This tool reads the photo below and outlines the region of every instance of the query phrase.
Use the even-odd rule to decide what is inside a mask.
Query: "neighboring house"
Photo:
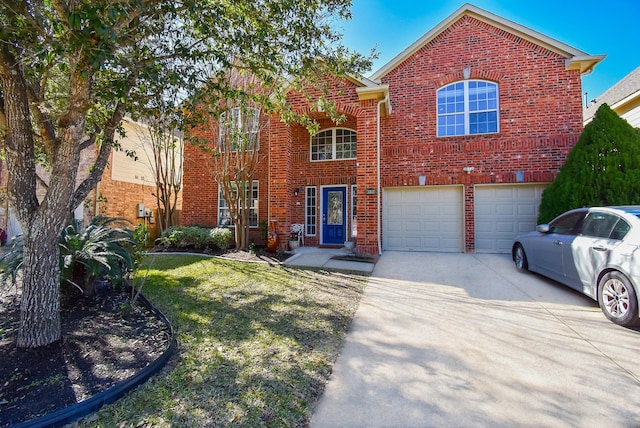
[[[125,137],[121,138],[116,135],[115,141],[120,145],[120,149],[112,150],[111,159],[97,187],[98,199],[91,201],[96,205],[90,210],[111,217],[119,217],[128,219],[132,223],[131,227],[135,227],[140,223],[146,224],[150,230],[152,239],[156,238],[159,234],[157,218],[156,186],[155,165],[151,139],[148,132],[147,125],[125,118],[122,123],[125,133]],[[179,193],[177,219],[179,221],[183,194]],[[180,159],[180,164],[182,153],[175,153]],[[134,152],[135,159],[127,154]]]
[[[640,67],[638,67],[606,91],[600,96],[589,103],[583,112],[584,126],[591,121],[599,107],[605,103],[621,117],[634,127],[640,128]]]
[[[332,79],[330,97],[347,120],[337,126],[300,94],[290,91],[288,99],[298,112],[307,112],[320,123],[320,131],[312,136],[300,125],[287,126],[274,116],[258,140],[266,161],[258,169],[252,191],[252,211],[256,220],[276,220],[281,247],[285,248],[291,224],[303,223],[306,246],[342,246],[345,240],[356,239],[356,254],[375,255],[384,250],[468,252],[509,252],[515,234],[535,228],[541,191],[552,181],[582,132],[581,75],[590,72],[604,56],[593,56],[467,3],[368,78]],[[225,204],[205,153],[189,144],[185,148],[183,224],[217,225],[224,216]],[[216,141],[215,127],[195,129],[196,136]]]
[[[158,235],[156,218],[157,205],[155,195],[155,176],[152,160],[152,152],[146,125],[126,118],[121,122],[126,134],[123,139],[117,135],[115,139],[122,150],[113,149],[109,163],[96,189],[92,191],[85,202],[74,211],[74,218],[83,220],[85,226],[95,214],[101,214],[111,217],[120,217],[131,221],[130,228],[144,222],[149,228],[153,239]],[[16,218],[10,211],[6,197],[6,177],[7,171],[4,163],[0,163],[0,228],[5,230],[10,238],[21,232],[20,226]],[[87,175],[96,155],[94,146],[82,151],[77,182],[80,183]],[[127,151],[136,153],[137,160],[127,156]],[[182,201],[180,192],[178,202],[178,219]],[[39,174],[47,179],[47,172],[40,169]],[[144,206],[144,210],[139,212],[139,205]]]

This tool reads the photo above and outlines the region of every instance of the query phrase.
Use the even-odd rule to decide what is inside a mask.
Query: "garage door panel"
[[[537,218],[538,209],[538,205],[530,204],[524,204],[518,206],[518,214],[522,216],[536,216]]]
[[[476,252],[510,253],[513,240],[518,234],[534,230],[537,222],[538,209],[542,192],[546,186],[541,184],[516,184],[512,185],[480,185],[475,187],[475,240]]]
[[[517,208],[512,205],[502,204],[501,204],[497,204],[495,207],[495,214],[498,216],[508,216],[510,217],[514,215],[514,209]]]
[[[516,229],[514,224],[510,222],[509,223],[505,222],[498,222],[496,225],[496,230],[498,233],[503,232],[507,233],[511,233],[515,232]]]
[[[404,226],[403,231],[408,232],[420,232],[422,228],[422,225],[418,222],[413,222],[409,221],[411,222],[406,222]]]
[[[418,187],[384,190],[383,243],[383,249],[389,250],[461,252],[463,247],[463,199],[461,186],[441,186],[425,187]]]

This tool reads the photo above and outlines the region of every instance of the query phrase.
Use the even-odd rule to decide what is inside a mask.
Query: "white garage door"
[[[463,228],[463,192],[461,186],[441,186],[425,187],[421,187],[384,189],[383,198],[383,250],[423,251],[462,252],[464,239]]]
[[[534,230],[537,222],[538,210],[542,192],[547,185],[475,185],[475,252],[494,253],[509,253],[514,239],[518,234]]]

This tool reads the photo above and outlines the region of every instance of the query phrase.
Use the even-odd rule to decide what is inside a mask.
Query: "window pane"
[[[311,160],[325,160],[332,159],[332,130],[328,130],[317,133],[313,136],[311,142]]]
[[[630,225],[624,220],[620,219],[616,224],[610,236],[610,239],[615,239],[619,240],[624,239],[624,238],[629,231],[630,229]]]
[[[485,81],[465,81],[451,84],[439,89],[437,93],[437,136],[448,136],[472,134],[494,133],[498,131],[498,113],[497,84]],[[465,111],[465,95],[467,99],[467,111]],[[464,129],[468,124],[468,130]]]
[[[247,201],[250,210],[249,217],[249,227],[258,227],[258,209],[259,181],[253,181],[251,185],[251,191],[248,190],[248,184],[246,189]],[[218,210],[218,226],[224,227],[233,225],[228,205],[223,195],[222,187],[219,185]]]
[[[578,211],[578,212],[565,215],[555,220],[550,223],[550,232],[555,233],[568,235],[569,234],[573,234],[575,235],[580,228],[583,220],[586,213],[585,211]]]
[[[305,206],[306,204],[305,210],[306,216],[305,220],[306,234],[308,236],[312,236],[316,235],[316,218],[317,206],[316,187],[306,187]]]
[[[613,228],[618,221],[618,217],[612,214],[597,212],[593,212],[588,215],[583,224],[582,235],[603,238],[608,238]]]
[[[335,129],[336,135],[336,159],[345,159],[356,158],[356,132],[351,130],[343,129]]]

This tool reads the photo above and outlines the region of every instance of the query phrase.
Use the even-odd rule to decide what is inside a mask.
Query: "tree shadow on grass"
[[[366,278],[322,271],[289,270],[279,267],[215,260],[209,260],[194,271],[191,266],[168,273],[151,272],[147,280],[147,295],[171,320],[178,333],[180,349],[173,371],[152,384],[143,386],[145,398],[136,392],[125,402],[101,413],[100,423],[122,422],[122,418],[131,423],[149,422],[160,420],[173,424],[194,425],[222,425],[235,424],[251,426],[277,421],[276,425],[301,426],[307,423],[327,381],[356,309]]]

